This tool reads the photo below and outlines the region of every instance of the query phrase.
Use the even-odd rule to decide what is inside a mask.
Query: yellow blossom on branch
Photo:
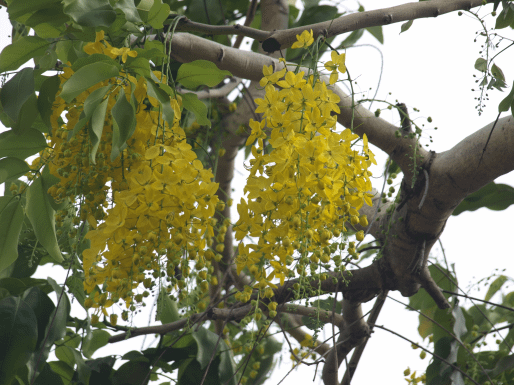
[[[313,36],[313,32],[311,28],[310,32],[306,30],[305,30],[300,34],[302,35],[296,35],[297,39],[297,41],[293,44],[291,48],[295,49],[298,48],[302,48],[307,47],[313,44],[314,41]]]

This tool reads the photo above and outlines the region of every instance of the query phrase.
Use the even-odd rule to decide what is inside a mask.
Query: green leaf
[[[180,318],[176,301],[172,300],[167,293],[165,289],[161,288],[157,302],[157,309],[156,320],[160,320],[162,324],[172,323]]]
[[[27,200],[26,207],[26,214],[30,221],[39,242],[48,252],[53,259],[60,264],[63,260],[56,237],[54,211],[47,196],[47,192],[43,187],[43,182],[41,177],[34,180],[27,190],[26,196]]]
[[[33,311],[37,319],[38,335],[36,350],[41,350],[41,345],[46,335],[46,331],[51,319],[51,315],[55,308],[55,306],[50,298],[39,288],[36,286],[30,288],[23,293],[23,300]]]
[[[124,13],[126,20],[134,23],[138,23],[142,22],[136,7],[134,3],[134,0],[119,0],[114,6],[115,9],[119,9]]]
[[[36,11],[54,6],[58,6],[61,0],[18,0],[9,2],[9,6],[7,9],[10,19],[15,20],[25,15],[34,13]]]
[[[113,135],[112,140],[111,161],[115,160],[126,146],[126,141],[131,137],[135,130],[136,123],[135,110],[131,103],[127,99],[124,92],[120,92],[118,95],[118,100],[112,109],[113,123]]]
[[[233,75],[229,71],[221,70],[212,62],[204,60],[197,60],[192,62],[183,64],[179,67],[176,81],[180,82],[185,88],[194,89],[201,85],[205,85],[212,87],[217,85],[222,82],[225,77]]]
[[[490,285],[484,299],[485,301],[489,301],[494,295],[499,290],[500,290],[504,283],[508,281],[508,277],[504,276],[505,275],[501,275],[495,279]]]
[[[8,81],[2,88],[0,97],[4,111],[13,121],[17,122],[19,118],[20,112],[25,102],[27,102],[34,93],[34,73],[32,68],[24,68]]]
[[[64,382],[64,385],[68,385],[70,384],[74,374],[74,370],[66,363],[62,361],[50,361],[52,362],[48,362],[48,363],[53,371],[54,372],[58,374]]]
[[[47,280],[42,279],[26,278],[22,278],[18,279],[9,277],[0,279],[0,288],[4,288],[8,290],[12,295],[18,296],[22,294],[27,288],[35,286],[39,287],[43,292],[48,293],[52,292],[52,287],[48,284]]]
[[[149,10],[147,23],[151,25],[155,29],[162,29],[164,20],[168,17],[170,12],[170,8],[168,4],[162,4],[162,0],[154,0],[154,3],[150,10]]]
[[[37,107],[37,98],[35,94],[34,83],[34,70],[30,68],[25,68],[20,71],[6,83],[2,89],[0,97],[4,112],[8,115],[11,120],[11,126],[16,133],[21,134],[32,126],[38,114]]]
[[[83,111],[80,116],[80,120],[75,124],[72,131],[68,135],[68,140],[69,140],[86,125],[102,102],[104,97],[111,88],[110,86],[105,86],[100,88],[93,91],[87,98],[84,103],[84,107]]]
[[[49,129],[52,129],[50,118],[52,115],[52,107],[54,103],[56,95],[60,87],[60,83],[59,76],[55,75],[46,79],[43,83],[40,91],[38,96],[37,103],[38,108],[41,118],[45,124]]]
[[[7,197],[0,197],[0,272],[4,270],[14,263],[18,257],[18,241],[22,226],[24,217],[20,199],[17,197]]]
[[[106,98],[97,106],[92,114],[91,119],[91,123],[88,131],[91,144],[90,153],[90,160],[92,164],[96,164],[95,157],[96,159],[96,153],[98,149],[103,131],[109,98]]]
[[[0,384],[10,384],[14,377],[18,369],[25,365],[36,346],[38,337],[37,320],[33,310],[19,297],[8,297],[0,301],[0,347]]]
[[[45,345],[48,349],[56,341],[65,337],[66,333],[66,327],[71,307],[69,299],[65,291],[50,277],[48,277],[47,281],[56,293],[58,299],[60,298],[59,306],[54,309],[51,316],[52,322],[46,330],[47,335]]]
[[[139,385],[143,384],[146,377],[150,368],[150,363],[139,361],[134,362],[130,361],[122,365],[112,376],[112,385]]]
[[[293,27],[301,27],[306,25],[318,23],[323,22],[337,18],[339,15],[337,6],[323,5],[317,5],[313,6],[306,6],[303,11],[298,21],[294,23]]]
[[[200,367],[202,370],[206,368],[213,354],[216,354],[216,343],[220,337],[206,328],[200,327],[198,330],[193,332],[192,335],[197,342],[198,348],[196,359],[200,363]],[[219,344],[218,347],[219,350]]]
[[[98,329],[91,332],[93,333],[88,334],[84,340],[82,347],[82,351],[84,355],[88,359],[92,357],[93,353],[100,348],[108,344],[109,339],[111,335],[105,330]]]
[[[478,58],[475,63],[474,68],[479,71],[483,72],[487,72],[487,60],[486,60],[482,58]]]
[[[511,91],[500,103],[498,107],[499,112],[505,112],[509,110],[514,100],[514,81],[513,84]]]
[[[505,8],[504,8],[496,18],[495,29],[502,29],[507,27],[511,25],[514,21],[514,11],[509,7]]]
[[[505,77],[502,70],[495,64],[493,64],[491,68],[491,74],[498,80],[505,82]]]
[[[37,64],[39,65],[38,70],[43,72],[49,70],[55,69],[57,63],[58,57],[57,59],[57,54],[53,49],[49,49],[47,50],[46,50],[44,55],[40,58]]]
[[[236,385],[236,376],[234,375],[236,371],[236,365],[233,357],[233,353],[224,340],[220,341],[221,347],[221,354],[220,352],[221,359],[218,371],[219,379],[222,384],[232,385]]]
[[[152,78],[146,78],[147,84],[147,91],[148,95],[156,99],[161,105],[164,118],[171,128],[173,125],[174,115],[174,111],[170,103],[170,95],[167,93],[160,87],[160,83],[156,83]]]
[[[407,31],[412,25],[413,24],[413,20],[409,20],[408,22],[402,24],[401,26],[401,30],[400,34]]]
[[[34,28],[42,24],[46,24],[56,27],[54,28],[65,27],[62,24],[71,22],[70,18],[63,12],[63,6],[61,2],[55,3],[49,4],[45,9],[40,9],[30,15],[30,17],[23,23]],[[39,35],[38,36],[45,38],[47,38]]]
[[[121,69],[121,65],[116,61],[112,59],[108,56],[103,54],[95,53],[96,54],[89,55],[85,57],[77,59],[73,64],[71,68],[75,72],[76,72],[83,67],[87,65],[99,62],[103,62],[110,65],[114,66],[119,69]]]
[[[340,47],[345,48],[352,46],[362,37],[364,31],[363,29],[359,29],[350,33],[343,41],[340,45]]]
[[[514,188],[504,184],[496,184],[492,182],[477,191],[467,196],[457,207],[452,214],[452,215],[456,216],[465,211],[473,211],[484,207],[492,210],[499,211],[504,210],[511,205],[514,204]]]
[[[72,352],[72,348],[68,346],[57,346],[55,350],[55,354],[58,359],[71,367],[75,367],[75,360],[74,356]]]
[[[501,358],[498,362],[493,370],[491,377],[493,378],[505,372],[514,368],[514,354],[511,354],[511,355]]]
[[[74,21],[78,24],[85,27],[109,27],[116,19],[116,13],[110,4],[108,0],[64,0],[64,12],[73,18]]]
[[[138,54],[138,58],[145,58],[151,60],[158,66],[163,65],[163,59],[166,59],[167,57],[164,53],[165,51],[163,43],[157,40],[147,40],[144,45],[144,49],[134,48]]]
[[[116,66],[102,61],[86,65],[80,69],[75,73],[64,83],[63,88],[59,96],[69,103],[77,96],[94,85],[105,80],[119,75],[119,71]]]
[[[383,33],[382,26],[376,26],[372,27],[369,27],[365,29],[372,34],[381,44],[384,44],[384,38]]]
[[[47,363],[45,363],[42,370],[41,371],[38,375],[33,383],[35,385],[45,385],[49,384],[56,385],[64,385],[64,383],[60,375],[56,373],[53,371],[51,366]]]
[[[83,383],[84,384],[89,384],[89,379],[91,374],[91,370],[82,357],[81,353],[77,350],[76,349],[68,348],[71,353],[72,354],[73,354],[74,359],[77,366],[78,377],[79,381]]]
[[[84,309],[85,309],[84,303],[86,296],[84,291],[83,278],[79,277],[78,274],[80,273],[75,273],[75,274],[68,278],[66,282],[67,287],[68,285],[69,292],[71,292],[72,293],[74,298],[79,302]]]
[[[126,65],[126,71],[130,73],[134,73],[144,77],[149,77],[150,75],[150,64],[148,59],[139,56],[132,60]]]
[[[178,371],[178,378],[177,385],[183,385],[200,384],[204,375],[204,371],[201,367],[199,362],[193,358],[191,359],[187,359],[182,361]],[[218,366],[220,361],[220,357],[216,357],[213,361],[210,366],[203,385],[219,385],[220,381],[218,375]]]
[[[199,100],[196,94],[191,93],[181,94],[182,98],[183,107],[191,112],[195,115],[197,123],[200,125],[211,127],[211,121],[207,117],[207,108],[203,102]]]
[[[5,47],[0,54],[0,73],[8,71],[14,71],[29,60],[35,57],[43,55],[50,43],[48,41],[36,36],[26,36]]]
[[[7,157],[0,160],[0,184],[4,183],[9,179],[16,179],[30,171],[30,169],[26,162],[20,159],[13,157]]]

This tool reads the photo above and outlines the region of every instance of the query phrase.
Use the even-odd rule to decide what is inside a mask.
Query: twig
[[[244,24],[245,27],[249,27],[251,24],[254,18],[256,12],[257,6],[257,0],[253,0],[248,8]],[[234,44],[233,48],[239,48],[243,40],[244,36],[242,35],[238,35]]]
[[[347,366],[347,370],[341,382],[341,385],[349,385],[352,379],[357,367],[363,352],[369,340],[370,336],[368,336],[361,344],[356,347],[349,362]],[[376,300],[371,311],[367,321],[368,325],[370,325],[370,333],[374,332],[373,331],[373,326],[376,322],[381,311],[384,303],[389,291],[387,290],[379,295]]]

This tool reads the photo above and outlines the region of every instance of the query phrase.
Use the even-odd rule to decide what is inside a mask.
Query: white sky
[[[377,41],[367,33],[361,40],[360,44],[373,44],[382,50],[384,57],[382,81],[377,98],[405,103],[418,124],[425,123],[428,116],[432,116],[433,124],[426,124],[425,137],[432,136],[433,140],[430,149],[440,152],[448,150],[464,138],[494,120],[497,114],[497,104],[510,92],[489,91],[490,100],[482,116],[478,116],[475,109],[477,93],[469,92],[475,85],[473,75],[479,73],[473,69],[475,61],[479,56],[483,39],[474,43],[475,34],[481,27],[478,21],[466,15],[460,17],[455,13],[432,19],[417,20],[407,32],[400,34],[400,23],[384,27],[385,45],[380,47]],[[496,269],[506,268],[506,275],[513,275],[513,252],[507,241],[512,237],[513,227],[510,220],[514,215],[514,205],[504,211],[496,212],[484,209],[450,218],[441,239],[450,263],[455,263],[460,285],[465,289],[473,282],[494,273]],[[403,383],[403,371],[408,365],[414,370],[423,371],[428,363],[428,357],[422,363],[417,357],[420,350],[412,351],[410,344],[381,330],[376,330],[367,346],[352,383],[357,385],[384,383],[384,377],[390,384]],[[347,50],[347,66],[363,91],[373,88],[368,97],[374,94],[380,70],[380,56],[375,49],[368,47]],[[377,322],[416,341],[422,342],[417,332],[418,314],[406,310],[401,305],[388,300]],[[311,366],[298,369],[285,379],[283,384],[309,383],[314,376],[315,368]],[[101,349],[96,356],[107,355],[140,348],[142,337]],[[496,64],[503,69],[509,88],[512,83],[514,74],[511,70],[514,57],[513,52],[507,51],[496,59]],[[9,44],[10,26],[3,7],[0,11],[0,48]],[[289,355],[284,345],[283,353],[284,361],[275,371],[269,384],[277,384],[290,369]],[[404,2],[397,0],[383,0],[379,2],[363,1],[367,9],[398,5]],[[497,178],[496,182],[514,186],[514,172]],[[383,111],[381,116],[396,124],[400,123],[397,112]],[[386,157],[377,150],[378,167],[373,173],[378,176],[382,172]],[[510,39],[514,37],[511,29],[499,30]],[[397,292],[392,297],[409,302]],[[432,255],[441,255],[436,246],[432,251]],[[241,158],[237,169],[244,171]],[[385,107],[375,103],[372,110]],[[474,294],[483,298],[485,290]],[[364,306],[366,311],[372,307],[372,302]],[[42,270],[41,276],[46,277],[49,273]],[[413,107],[420,109],[418,115],[413,111]],[[377,180],[376,186],[381,186],[381,180]],[[316,384],[320,383],[318,371]],[[494,25],[490,17],[488,23]],[[147,323],[147,315],[142,322]]]

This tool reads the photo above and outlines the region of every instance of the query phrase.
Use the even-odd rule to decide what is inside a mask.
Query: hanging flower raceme
[[[335,250],[334,239],[346,232],[345,222],[366,224],[366,217],[360,217],[358,211],[363,204],[372,205],[369,165],[375,162],[364,135],[364,147],[359,149],[356,144],[358,136],[349,129],[337,132],[334,113],[339,113],[339,97],[330,90],[325,83],[311,76],[307,78],[304,73],[282,70],[273,74],[272,66],[263,68],[264,76],[260,84],[266,87],[264,99],[256,99],[256,112],[264,115],[262,122],[250,121],[251,134],[246,143],[251,146],[250,175],[244,190],[247,195],[238,205],[239,219],[234,227],[236,240],[242,241],[246,236],[258,238],[257,244],[240,244],[236,261],[238,273],[246,267],[257,281],[256,288],[263,290],[267,287],[276,287],[272,280],[278,277],[282,285],[286,277],[295,276],[294,269],[304,277],[308,265],[313,272],[328,265],[333,258],[337,266],[342,261],[340,256],[331,257]],[[302,47],[313,44],[305,30],[296,46]],[[332,70],[342,70],[344,58],[336,55]],[[357,255],[352,241],[348,252]],[[239,293],[240,299],[247,300],[250,296]],[[340,250],[345,247],[344,241],[340,246]]]
[[[90,247],[82,252],[85,279],[84,284],[86,292],[90,294],[85,303],[87,308],[93,307],[107,315],[106,309],[122,299],[133,310],[157,282],[163,287],[183,289],[190,274],[190,263],[197,264],[200,287],[209,278],[210,254],[204,250],[213,243],[218,184],[213,182],[213,173],[205,168],[186,140],[185,132],[180,126],[182,103],[178,93],[169,101],[173,114],[173,122],[163,119],[160,103],[147,93],[148,81],[143,77],[136,78],[120,70],[119,75],[97,84],[78,95],[70,103],[57,96],[51,120],[53,128],[49,141],[49,149],[44,151],[35,163],[44,162],[60,181],[49,188],[49,192],[58,203],[68,198],[79,206],[73,223],[84,227],[86,220],[91,230],[84,237],[90,241]],[[127,48],[113,48],[104,39],[103,32],[99,32],[94,43],[87,44],[84,49],[89,54],[101,54],[124,61],[137,54]],[[65,83],[74,73],[71,68],[65,66],[60,85]],[[130,111],[135,119],[122,121],[123,111]],[[154,76],[166,85],[166,78],[157,71]],[[121,131],[126,133],[125,143],[120,140]],[[96,109],[92,112],[88,110],[93,103]],[[128,125],[120,128],[121,121]]]

